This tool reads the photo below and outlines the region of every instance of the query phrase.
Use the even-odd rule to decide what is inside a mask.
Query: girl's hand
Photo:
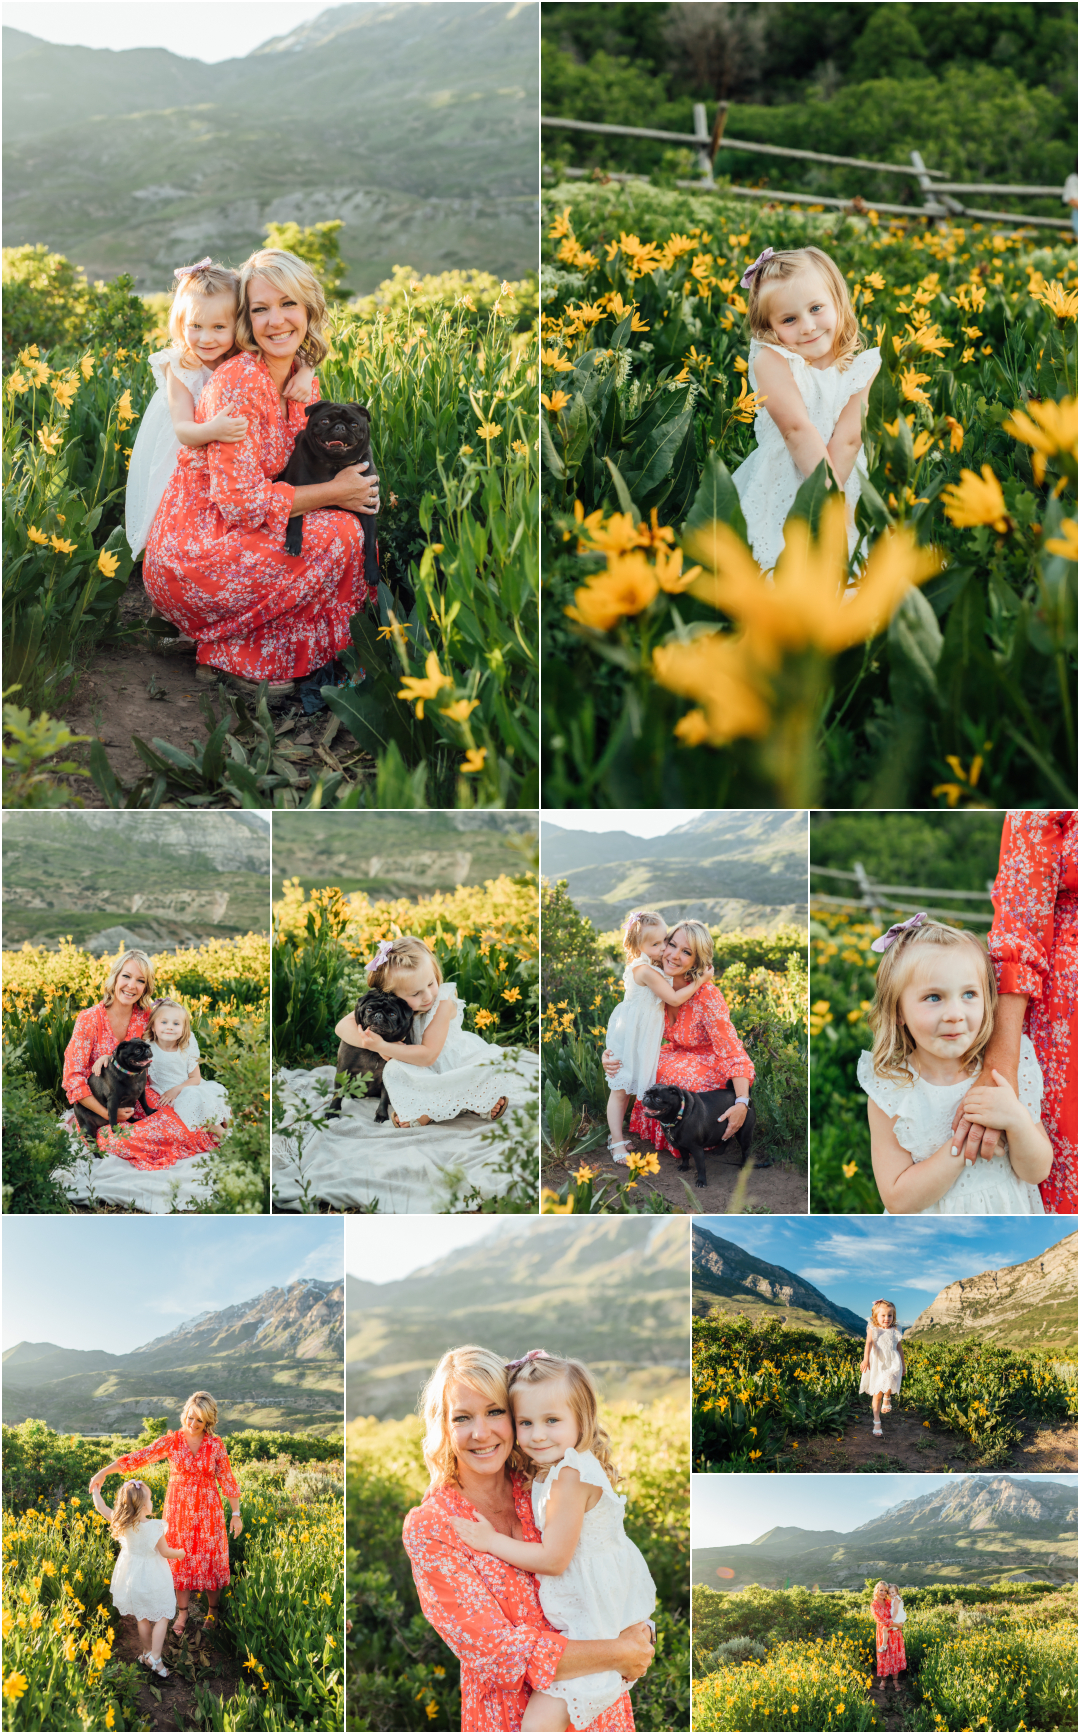
[[[186,1085],[182,1084],[172,1087],[160,1096],[159,1106],[170,1106],[176,1099]]]
[[[308,401],[314,376],[314,369],[305,366],[298,369],[290,378],[284,387],[282,395],[288,400],[306,405]]]
[[[173,1557],[178,1559],[182,1559],[186,1557],[186,1550],[182,1548],[172,1549]]]
[[[627,1646],[627,1653],[622,1661],[620,1669],[623,1677],[630,1683],[644,1675],[655,1658],[655,1646],[651,1629],[648,1622],[640,1622],[620,1632],[618,1639]]]
[[[459,1538],[478,1551],[486,1551],[487,1543],[498,1533],[487,1519],[479,1517],[475,1520],[453,1517],[451,1523]]]
[[[611,1050],[605,1049],[602,1058],[603,1069],[608,1076],[613,1076],[617,1074],[621,1066],[621,1062],[618,1057],[613,1054]]]
[[[202,425],[209,439],[223,443],[238,443],[246,436],[248,429],[248,420],[243,417],[233,417],[221,412]]]
[[[863,1375],[869,1373],[869,1363],[865,1358],[861,1364],[860,1371]]]
[[[102,1072],[109,1062],[111,1055],[107,1054],[103,1054],[98,1057],[93,1064],[91,1071],[91,1075],[96,1076],[100,1076]]]
[[[235,1512],[231,1516],[229,1528],[231,1536],[238,1537],[242,1532],[243,1526],[241,1517],[239,1513]]]
[[[992,1070],[993,1086],[976,1083],[968,1093],[961,1104],[965,1117],[988,1128],[1006,1132],[1015,1123],[1019,1106],[1018,1097],[1007,1079],[998,1070]]]
[[[358,1029],[356,1045],[363,1049],[385,1055],[389,1050],[389,1046],[383,1037],[375,1031],[368,1029]]]

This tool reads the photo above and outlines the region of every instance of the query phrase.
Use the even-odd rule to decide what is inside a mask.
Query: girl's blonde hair
[[[666,921],[662,914],[654,911],[639,910],[633,912],[627,922],[622,941],[623,949],[628,961],[635,959],[642,954],[642,937],[645,931],[656,926],[666,929]]]
[[[919,964],[925,960],[928,949],[965,945],[976,951],[985,987],[983,1021],[972,1046],[962,1057],[971,1069],[980,1062],[993,1029],[997,992],[994,970],[987,952],[977,934],[928,920],[919,925],[902,929],[886,948],[877,972],[875,997],[867,1018],[873,1031],[872,1066],[878,1076],[913,1086],[914,1079],[909,1062],[916,1045],[900,1014],[900,1000]]]
[[[693,960],[691,968],[685,972],[691,980],[701,976],[711,977],[714,972],[714,942],[708,927],[698,920],[689,919],[680,921],[669,929],[666,936],[669,943],[680,930],[687,934]]]
[[[436,958],[423,941],[414,936],[402,936],[392,942],[382,962],[367,971],[367,986],[384,991],[392,991],[389,984],[394,975],[430,963],[438,983],[442,985],[443,979],[442,971]]]
[[[159,1012],[167,1007],[179,1011],[182,1015],[182,1028],[177,1051],[187,1050],[191,1037],[191,1023],[190,1016],[186,1008],[176,999],[165,997],[156,1002],[147,1030],[153,1031],[155,1021]]]
[[[478,1345],[466,1345],[446,1352],[425,1384],[418,1403],[418,1410],[424,1422],[423,1453],[432,1488],[459,1482],[458,1467],[449,1421],[451,1388],[456,1384],[467,1385],[491,1403],[510,1411],[505,1365],[501,1356]],[[515,1444],[506,1463],[512,1471],[522,1472],[523,1456]]]
[[[614,1487],[618,1487],[619,1473],[613,1460],[610,1437],[598,1422],[598,1395],[591,1375],[586,1367],[577,1360],[550,1356],[544,1353],[526,1360],[511,1372],[508,1387],[511,1398],[515,1388],[520,1385],[536,1385],[561,1379],[567,1382],[570,1405],[579,1428],[576,1450],[593,1452]],[[534,1478],[538,1466],[527,1464],[526,1474]]]
[[[149,1491],[145,1483],[137,1479],[123,1483],[115,1501],[109,1527],[113,1538],[119,1540],[125,1532],[137,1527],[143,1518],[142,1505],[145,1494]]]
[[[124,952],[112,967],[106,979],[103,994],[102,1002],[105,1007],[112,1005],[115,995],[115,988],[120,973],[129,961],[136,961],[142,969],[145,977],[146,985],[144,993],[137,1002],[138,1009],[150,1009],[153,1003],[154,989],[154,970],[149,956],[141,950],[129,950]]]
[[[196,1391],[186,1400],[181,1411],[181,1426],[183,1426],[185,1417],[193,1410],[204,1423],[205,1433],[210,1436],[214,1435],[218,1414],[218,1407],[211,1394],[205,1391]]]
[[[845,278],[833,260],[816,246],[779,251],[757,268],[748,292],[748,319],[752,336],[762,342],[776,339],[768,320],[768,306],[771,288],[811,267],[817,270],[824,280],[837,309],[838,317],[833,360],[839,371],[844,372],[865,344]]]
[[[877,1312],[879,1308],[886,1307],[892,1311],[895,1320],[897,1316],[897,1311],[894,1303],[885,1299],[879,1299],[873,1303],[871,1311],[871,1319],[876,1325],[877,1321]]]
[[[233,300],[234,318],[238,316],[238,307],[240,278],[235,270],[216,263],[211,263],[188,272],[176,285],[168,317],[168,331],[174,347],[185,354],[189,351],[184,330],[188,310],[194,297],[205,299],[227,293]],[[237,354],[236,336],[230,354]]]
[[[250,353],[258,353],[250,318],[249,295],[251,281],[257,275],[265,278],[277,288],[295,296],[305,307],[308,322],[307,331],[297,353],[300,359],[316,368],[330,351],[326,335],[327,306],[323,289],[310,266],[291,252],[281,249],[267,248],[253,253],[240,268],[236,336],[237,347]]]

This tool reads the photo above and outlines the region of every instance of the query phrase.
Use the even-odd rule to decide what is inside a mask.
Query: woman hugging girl
[[[615,1163],[627,1165],[629,1146],[623,1135],[628,1097],[640,1098],[656,1081],[658,1060],[664,1033],[664,1006],[681,1007],[704,985],[704,974],[677,991],[663,971],[662,959],[667,943],[667,924],[663,916],[655,911],[635,910],[628,916],[624,927],[623,948],[627,960],[623,975],[624,999],[615,1009],[606,1030],[606,1048],[619,1056],[620,1069],[608,1078],[609,1097],[608,1102],[609,1149]]]

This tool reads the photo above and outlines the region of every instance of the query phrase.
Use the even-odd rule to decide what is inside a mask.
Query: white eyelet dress
[[[211,1080],[203,1080],[195,1085],[185,1086],[172,1104],[174,1111],[186,1126],[193,1130],[203,1125],[218,1126],[231,1118],[227,1093],[221,1085]],[[160,1094],[185,1082],[191,1071],[199,1063],[200,1053],[195,1036],[191,1035],[187,1046],[184,1050],[166,1051],[151,1041],[153,1057],[149,1070],[149,1081]]]
[[[169,1562],[156,1551],[157,1545],[167,1531],[162,1519],[146,1519],[123,1533],[109,1590],[117,1613],[151,1621],[174,1617],[177,1609],[174,1581]]]
[[[463,1028],[465,1004],[457,998],[455,984],[444,981],[430,1010],[413,1017],[413,1041],[418,1044],[441,1003],[452,1002],[453,1015],[443,1048],[431,1067],[423,1068],[392,1059],[387,1062],[382,1076],[393,1108],[400,1120],[415,1123],[423,1114],[436,1121],[447,1121],[466,1111],[488,1115],[501,1098],[510,1094],[510,1083],[516,1072],[508,1052]]]
[[[784,546],[783,525],[804,480],[765,404],[755,412],[754,428],[758,448],[737,468],[732,478],[741,503],[753,554],[763,571],[770,571],[776,565]],[[756,358],[766,348],[786,359],[814,427],[828,445],[846,402],[872,380],[880,366],[880,351],[875,348],[861,351],[842,374],[835,365],[819,370],[785,347],[751,339],[748,372],[751,388],[757,392]],[[852,515],[867,471],[864,452],[861,446],[845,487],[849,518],[849,557],[855,553],[857,536]]]
[[[897,1394],[900,1390],[903,1372],[903,1365],[899,1350],[902,1334],[897,1328],[881,1328],[871,1324],[868,1356],[869,1370],[862,1375],[859,1389],[861,1394]]]
[[[540,1605],[551,1624],[569,1640],[611,1640],[629,1625],[651,1618],[656,1600],[655,1587],[643,1555],[623,1531],[625,1497],[616,1493],[595,1454],[570,1448],[543,1481],[534,1480],[531,1491],[534,1519],[543,1535],[551,1488],[563,1468],[576,1468],[583,1483],[599,1487],[603,1497],[584,1517],[577,1548],[565,1572],[558,1576],[538,1575]],[[584,1729],[617,1702],[628,1688],[618,1672],[613,1670],[548,1685],[548,1694],[565,1700],[572,1728]]]
[[[911,1086],[876,1076],[869,1051],[863,1051],[858,1062],[858,1080],[865,1093],[887,1116],[897,1116],[893,1129],[899,1144],[918,1162],[929,1158],[951,1135],[953,1113],[974,1082],[973,1076],[951,1086],[934,1085],[912,1073]],[[957,1157],[958,1176],[948,1192],[918,1214],[1045,1215],[1038,1186],[1019,1180],[1000,1147],[992,1158],[969,1163]],[[1034,1121],[1039,1122],[1043,1089],[1042,1075],[1030,1038],[1022,1035],[1018,1073],[1019,1099]]]
[[[212,377],[212,370],[203,366],[193,370],[179,367],[179,351],[168,349],[148,357],[158,388],[144,410],[132,451],[125,494],[125,528],[133,557],[138,558],[143,551],[156,513],[175,468],[182,447],[176,437],[169,408],[165,367],[169,367],[175,379],[189,390],[197,407],[203,389]]]
[[[621,1089],[637,1097],[656,1083],[657,1069],[664,1030],[664,1003],[651,989],[635,981],[632,970],[640,959],[625,968],[623,978],[624,998],[613,1012],[606,1031],[606,1046],[621,1061],[619,1073],[608,1078],[609,1090]]]

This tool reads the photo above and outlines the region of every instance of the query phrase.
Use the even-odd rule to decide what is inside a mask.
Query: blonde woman
[[[516,1444],[504,1361],[491,1351],[472,1345],[447,1351],[427,1383],[420,1403],[425,1425],[424,1454],[432,1483],[421,1505],[408,1513],[402,1533],[424,1615],[459,1659],[461,1671],[462,1729],[474,1734],[516,1733],[533,1692],[545,1693],[551,1685],[615,1669],[628,1683],[643,1675],[653,1660],[652,1634],[645,1620],[628,1627],[612,1640],[567,1640],[548,1622],[541,1607],[535,1575],[470,1547],[456,1533],[453,1520],[484,1518],[499,1534],[517,1541],[539,1543],[529,1485]],[[591,1730],[632,1730],[635,1723],[626,1693],[586,1726]]]
[[[723,1088],[732,1083],[737,1100],[718,1121],[717,1144],[735,1135],[745,1121],[755,1069],[732,1024],[723,996],[713,980],[713,940],[705,924],[689,919],[670,930],[660,963],[677,991],[698,980],[703,984],[687,1003],[665,1013],[665,1038],[659,1057],[655,1082],[659,1085],[673,1085],[696,1092]],[[659,1123],[646,1114],[638,1098],[631,1115],[630,1130],[659,1150],[672,1151]],[[606,1050],[602,1060],[609,1077],[616,1074],[622,1057]]]
[[[117,1156],[139,1170],[167,1169],[182,1159],[201,1155],[216,1147],[217,1139],[204,1129],[189,1129],[170,1106],[164,1106],[152,1085],[146,1086],[145,1099],[153,1111],[148,1119],[138,1106],[119,1109],[117,1118],[124,1124],[111,1132],[106,1109],[91,1092],[88,1077],[106,1061],[122,1040],[145,1039],[153,1016],[154,974],[150,957],[141,950],[126,951],[109,970],[101,1002],[79,1013],[64,1055],[63,1090],[70,1104],[79,1103],[102,1120],[102,1130],[97,1133],[97,1153]]]
[[[179,1611],[172,1630],[179,1637],[187,1623],[191,1593],[206,1591],[211,1621],[223,1587],[230,1582],[228,1546],[221,1501],[222,1492],[229,1500],[232,1512],[228,1533],[237,1538],[242,1532],[239,1489],[223,1442],[215,1431],[218,1413],[216,1402],[208,1392],[198,1390],[189,1397],[182,1410],[180,1430],[166,1434],[152,1444],[123,1455],[96,1473],[89,1485],[94,1499],[107,1478],[114,1473],[129,1474],[166,1459],[171,1469],[163,1509],[166,1534],[174,1547],[183,1550],[183,1557],[172,1560],[171,1564]]]
[[[254,253],[241,268],[235,342],[244,353],[220,365],[203,391],[195,414],[200,422],[222,414],[248,422],[243,440],[183,450],[148,535],[144,565],[144,585],[157,610],[196,642],[198,662],[208,682],[224,678],[249,695],[265,679],[272,698],[287,697],[298,677],[322,675],[330,685],[334,655],[350,643],[349,618],[371,599],[363,574],[364,531],[356,512],[378,512],[378,481],[364,464],[343,469],[332,482],[295,488],[275,480],[287,463],[309,407],[321,397],[315,377],[306,404],[291,400],[285,390],[299,365],[317,367],[327,356],[325,297],[310,267],[288,251],[268,249]],[[283,541],[290,516],[308,516],[301,556],[287,556]]]

